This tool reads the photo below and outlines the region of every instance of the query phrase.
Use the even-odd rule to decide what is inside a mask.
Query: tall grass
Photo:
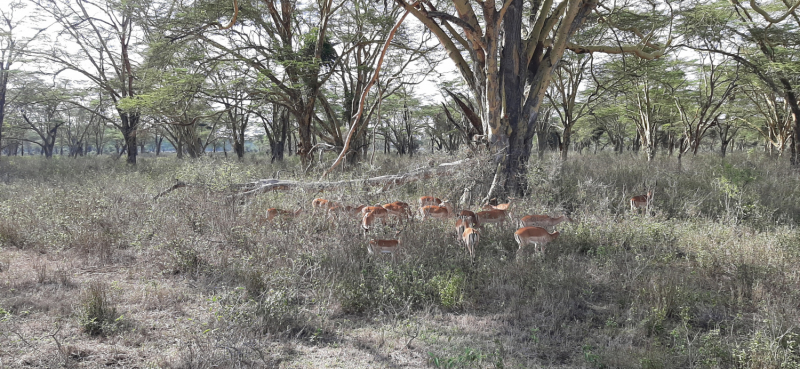
[[[514,215],[568,213],[576,222],[559,225],[561,235],[540,258],[529,249],[517,250],[512,227],[485,226],[474,263],[454,237],[452,223],[433,220],[377,227],[365,238],[355,220],[311,216],[310,200],[320,196],[351,204],[374,204],[400,200],[414,204],[419,196],[432,195],[457,201],[465,187],[473,188],[473,210],[491,185],[492,166],[480,163],[459,174],[388,189],[354,187],[326,193],[288,192],[265,193],[240,204],[228,199],[234,184],[270,177],[308,181],[317,180],[323,168],[317,167],[305,172],[295,163],[270,164],[261,157],[242,162],[211,158],[182,162],[171,159],[146,159],[135,169],[107,159],[45,160],[38,158],[4,158],[1,165],[8,179],[0,185],[0,247],[7,250],[33,250],[73,258],[80,268],[145,266],[147,278],[189,281],[177,298],[158,298],[168,304],[196,304],[186,295],[201,294],[212,317],[195,331],[174,366],[208,367],[206,360],[240,360],[215,350],[214,337],[236,347],[268,337],[285,342],[348,342],[350,320],[361,320],[377,332],[384,330],[373,318],[392,325],[414,321],[425,334],[414,343],[435,366],[448,360],[476,365],[612,367],[796,367],[800,361],[798,348],[800,289],[800,232],[800,184],[797,173],[782,162],[741,154],[722,159],[706,155],[684,160],[682,167],[667,159],[650,163],[624,155],[602,154],[590,156],[573,155],[566,163],[554,157],[531,161],[528,172],[529,194],[514,206]],[[332,174],[331,180],[390,174],[427,166],[430,155],[417,161],[379,155],[374,166],[363,164]],[[405,246],[395,259],[366,253],[368,238],[392,238],[399,229]],[[488,333],[453,331],[430,317],[465,317]],[[650,214],[631,214],[627,199],[653,190],[654,200]],[[300,205],[307,210],[302,217],[262,222],[266,208],[296,209]],[[24,314],[11,301],[25,290],[3,288],[0,307],[15,317]],[[153,201],[153,196],[177,181],[192,184]],[[152,294],[153,287],[145,283],[131,294]],[[153,301],[146,302],[145,311],[159,310]],[[433,157],[436,162],[452,161],[451,157]]]

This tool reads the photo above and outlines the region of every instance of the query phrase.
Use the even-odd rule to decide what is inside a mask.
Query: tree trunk
[[[177,159],[183,159],[184,148],[183,147],[183,142],[179,139],[172,143],[176,151],[176,155]]]
[[[3,137],[3,129],[5,114],[6,98],[8,77],[9,73],[5,66],[0,65],[0,83],[0,147],[2,147]]]
[[[129,164],[135,165],[137,160],[137,141],[136,137],[138,124],[140,118],[138,113],[131,113],[120,111],[119,112],[122,122],[121,129],[127,150],[127,158],[126,162]]]
[[[565,161],[567,160],[569,148],[571,144],[571,133],[572,123],[568,123],[570,124],[565,124],[561,142],[561,160]]]
[[[244,143],[238,141],[234,141],[234,143],[233,148],[236,154],[238,159],[241,160],[243,159],[245,150]],[[225,149],[226,143],[223,143],[223,148]],[[227,150],[225,150],[226,155],[227,155]]]
[[[161,147],[163,140],[163,136],[156,136],[155,143],[156,147],[155,148],[155,155],[158,157],[161,151]]]
[[[284,155],[287,139],[290,139],[289,130],[289,112],[284,108],[279,108],[273,111],[273,121],[278,121],[278,131],[274,133],[275,138],[270,147],[271,151],[271,162],[280,161],[284,161]],[[275,104],[274,108],[278,106]]]
[[[548,130],[541,129],[536,132],[538,147],[538,159],[544,159],[544,154],[548,144],[547,140],[549,135]]]

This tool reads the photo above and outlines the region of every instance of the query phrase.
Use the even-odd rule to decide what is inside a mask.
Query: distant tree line
[[[317,152],[342,150],[351,132],[346,162],[366,161],[374,151],[412,156],[421,151],[489,150],[506,169],[505,186],[509,192],[525,190],[520,176],[535,144],[540,157],[549,148],[566,160],[570,152],[639,152],[646,161],[660,153],[678,158],[713,150],[724,156],[729,150],[759,147],[768,155],[784,156],[799,166],[800,110],[796,93],[800,17],[795,3],[782,1],[742,2],[629,2],[611,7],[595,0],[473,3],[463,0],[418,3],[323,0],[307,4],[295,1],[255,0],[135,0],[123,2],[85,2],[74,0],[38,0],[6,4],[0,13],[0,155],[60,155],[115,154],[135,165],[138,153],[172,147],[179,157],[198,157],[217,148],[243,158],[246,142],[253,142],[275,162],[297,153],[305,165],[314,164]],[[445,58],[453,62],[461,78],[441,83],[438,98],[421,89],[420,82],[442,70]],[[376,86],[362,99],[390,31],[405,12],[422,23],[403,23],[392,39]]]

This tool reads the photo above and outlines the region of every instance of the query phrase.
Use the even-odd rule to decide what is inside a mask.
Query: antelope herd
[[[398,239],[370,239],[367,248],[369,254],[390,254],[394,261],[394,255],[403,245],[400,234],[404,231],[408,222],[414,219],[415,213],[419,214],[421,221],[431,218],[443,220],[455,219],[456,238],[463,244],[473,262],[479,238],[485,224],[492,224],[499,229],[504,228],[506,220],[511,220],[511,210],[516,199],[510,198],[508,203],[493,205],[485,204],[478,213],[465,209],[457,210],[449,201],[430,196],[424,196],[418,199],[419,207],[415,212],[408,203],[397,201],[381,205],[369,206],[364,205],[352,206],[321,198],[314,199],[311,203],[314,215],[318,211],[324,212],[332,220],[339,218],[357,218],[361,220],[361,227],[365,236],[371,230],[378,218],[384,226],[392,215],[400,223],[405,222],[406,226],[394,236]],[[569,216],[563,215],[556,217],[535,214],[522,216],[518,221],[518,227],[513,236],[518,245],[517,254],[527,245],[533,244],[535,254],[543,255],[547,244],[557,239],[560,233],[555,228],[551,234],[548,230],[563,222],[574,222]],[[262,222],[270,222],[276,217],[295,217],[302,212],[302,208],[292,211],[269,208]],[[630,199],[631,212],[636,211],[641,208],[649,209],[652,199],[652,191],[645,195],[635,196]]]

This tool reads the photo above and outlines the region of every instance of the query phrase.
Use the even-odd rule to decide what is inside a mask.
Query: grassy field
[[[548,246],[543,258],[526,249],[517,253],[512,224],[484,229],[474,263],[454,238],[452,221],[411,222],[403,231],[404,250],[395,259],[367,254],[366,241],[355,219],[331,221],[311,212],[310,201],[319,196],[351,204],[373,204],[401,200],[414,204],[422,194],[458,200],[466,186],[485,194],[492,168],[474,167],[455,176],[388,189],[355,187],[331,193],[281,192],[258,195],[243,203],[230,200],[229,185],[264,178],[316,181],[319,169],[304,175],[294,161],[275,166],[263,159],[178,161],[172,158],[144,159],[135,169],[107,158],[0,158],[0,368],[34,367],[295,368],[577,368],[800,368],[800,175],[783,159],[767,159],[759,153],[740,153],[724,160],[713,156],[686,157],[681,168],[673,158],[648,163],[628,155],[573,155],[567,163],[552,157],[529,164],[530,194],[515,205],[514,215],[569,213],[576,222],[559,225],[560,237]],[[430,156],[412,160],[380,156],[374,164],[335,173],[332,180],[398,173],[429,165]],[[654,191],[652,214],[631,214],[627,198]],[[272,207],[306,210],[299,218],[263,222],[265,210]],[[193,184],[154,200],[154,196],[178,180]],[[369,237],[390,238],[399,228],[375,229]],[[433,157],[437,163],[455,161],[455,157]]]

